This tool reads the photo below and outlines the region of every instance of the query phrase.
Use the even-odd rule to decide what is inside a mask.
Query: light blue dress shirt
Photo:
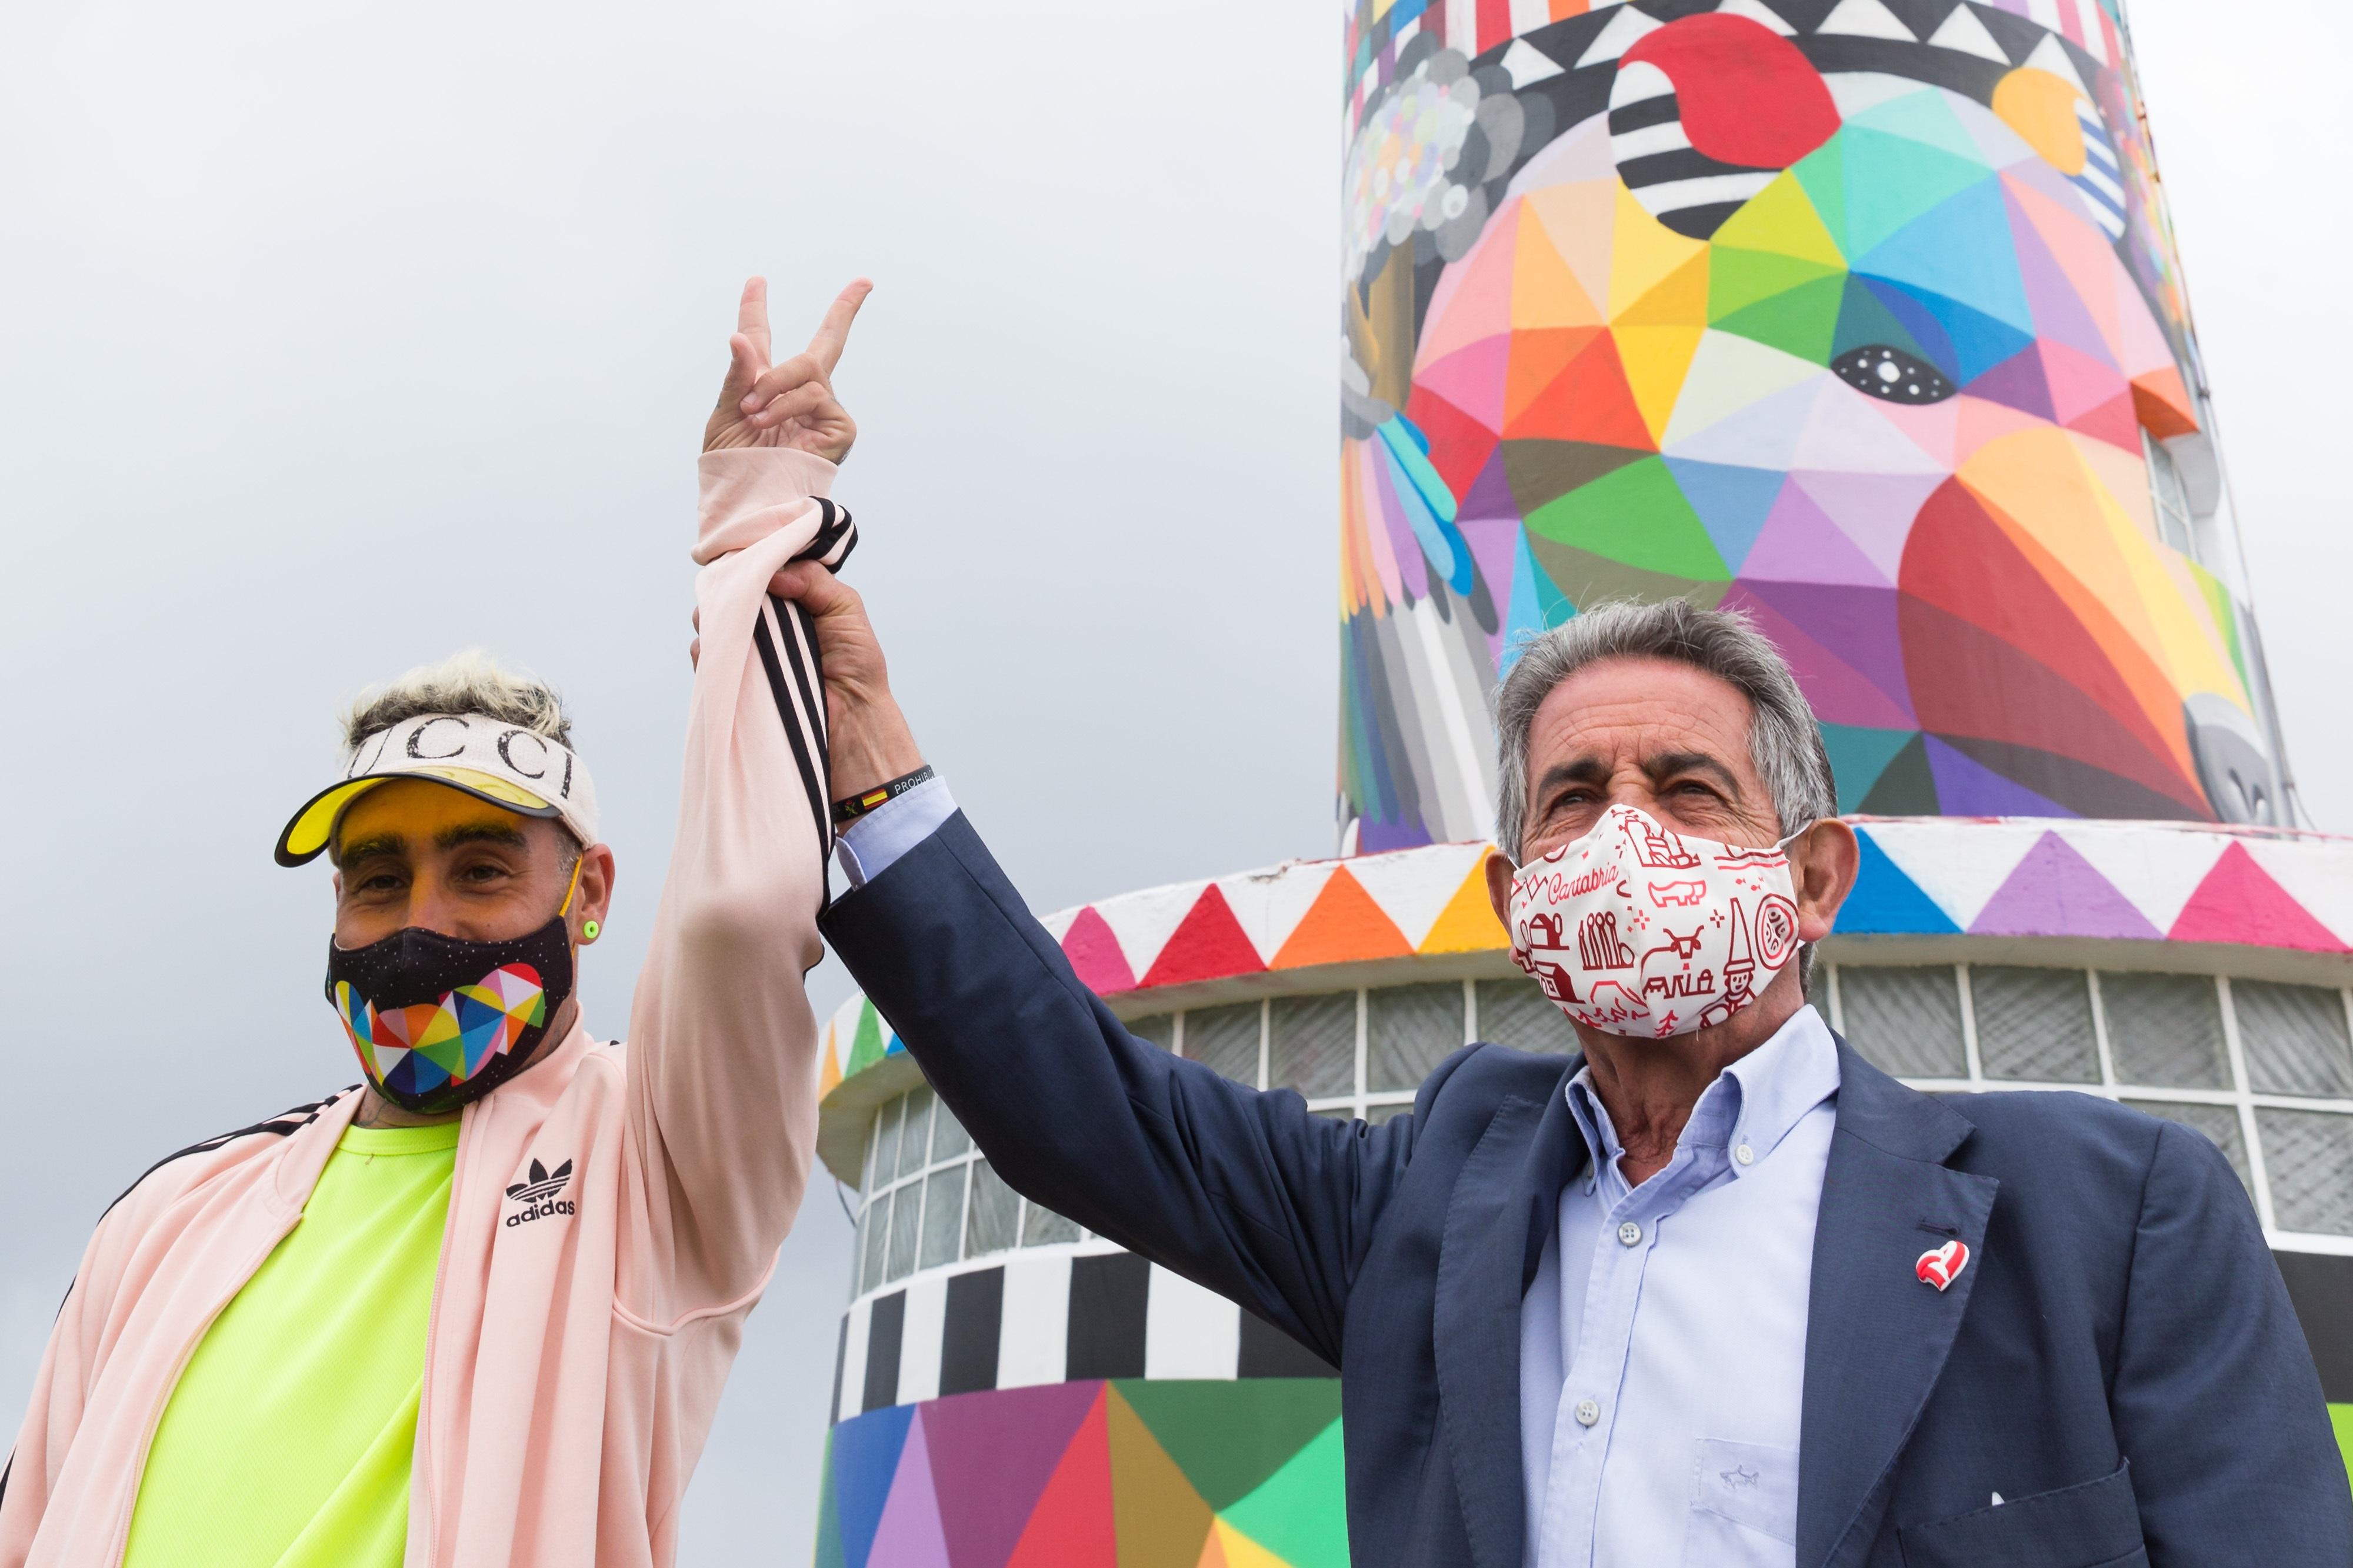
[[[881,875],[893,862],[924,840],[954,814],[956,808],[944,779],[936,775],[852,822],[836,839],[836,856],[849,886],[854,889]]]
[[[1585,1069],[1564,1090],[1591,1161],[1562,1194],[1557,1221],[1522,1310],[1520,1388],[1529,1568],[1746,1568],[1794,1563],[1799,1447],[1812,1246],[1841,1081],[1834,1038],[1810,1005],[1756,1050],[1728,1067],[1698,1100],[1668,1165],[1630,1190],[1621,1172],[1622,1147]]]
[[[1563,1091],[1592,1159],[1561,1196],[1557,1221],[1522,1309],[1520,1388],[1528,1568],[1786,1568],[1793,1563],[1803,1371],[1813,1239],[1840,1086],[1835,1040],[1810,1005],[1702,1093],[1667,1167],[1630,1190],[1620,1171],[1621,1145],[1584,1070]],[[935,831],[956,809],[944,780],[934,778],[857,820],[837,840],[837,855],[849,886],[861,887]]]

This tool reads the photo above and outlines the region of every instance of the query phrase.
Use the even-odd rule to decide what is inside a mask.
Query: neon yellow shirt
[[[158,1426],[142,1478],[123,1563],[132,1568],[398,1568],[406,1548],[411,1463],[431,1301],[452,1181],[459,1123],[426,1127],[345,1131],[306,1205],[302,1218],[213,1323],[185,1367]]]

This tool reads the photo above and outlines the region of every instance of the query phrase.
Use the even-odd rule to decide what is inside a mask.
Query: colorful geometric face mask
[[[1620,1036],[1664,1038],[1714,1026],[1752,1004],[1799,950],[1797,910],[1786,847],[1796,834],[1767,848],[1745,848],[1674,833],[1638,808],[1613,805],[1588,834],[1518,869],[1511,887],[1512,957],[1574,1021]]]
[[[325,993],[350,1037],[365,1075],[387,1099],[416,1113],[441,1114],[480,1097],[530,1066],[543,1044],[548,1022],[568,995],[574,982],[569,931],[561,914],[525,937],[500,942],[471,942],[410,926],[362,949],[343,950],[331,940]]]

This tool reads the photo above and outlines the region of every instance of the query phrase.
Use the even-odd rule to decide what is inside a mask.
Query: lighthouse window
[[[1463,988],[1459,982],[1378,988],[1366,993],[1367,1088],[1374,1092],[1415,1089],[1438,1064],[1465,1043]]]
[[[1981,1062],[1986,1078],[2051,1083],[2097,1083],[2102,1081],[2087,977],[2084,971],[1973,964],[1968,972]]]
[[[912,1272],[915,1267],[921,1219],[922,1186],[919,1182],[900,1186],[892,1195],[892,1220],[886,1272],[889,1280],[898,1280]]]
[[[871,1187],[877,1188],[887,1186],[898,1174],[898,1153],[905,1096],[901,1096],[886,1104],[878,1121]]]
[[[860,1218],[860,1271],[859,1288],[861,1293],[877,1288],[883,1283],[884,1251],[887,1239],[889,1210],[886,1203],[869,1204]]]
[[[2305,1096],[2338,1096],[2353,1094],[2353,1047],[2348,1047],[2348,1028],[2342,994],[2333,989],[2253,981],[2232,981],[2232,991],[2252,1088],[2258,1093]]]
[[[1081,1238],[1080,1227],[1071,1220],[1036,1204],[1025,1202],[1023,1205],[1023,1223],[1021,1245],[1026,1247],[1075,1242]]]
[[[2175,1102],[2127,1099],[2123,1102],[2144,1112],[2192,1128],[2215,1143],[2230,1161],[2242,1184],[2252,1191],[2253,1185],[2238,1110],[2230,1105]]]
[[[966,1257],[977,1257],[1011,1248],[1017,1240],[1021,1200],[985,1160],[973,1163],[965,1247]]]
[[[1356,1089],[1356,1002],[1354,991],[1310,997],[1278,997],[1271,1004],[1269,1026],[1270,1087],[1293,1089],[1311,1100],[1355,1094]]]
[[[927,1163],[933,1111],[937,1099],[926,1085],[911,1091],[906,1097],[903,1125],[901,1134],[897,1174],[907,1175],[923,1170]]]
[[[934,1111],[930,1161],[934,1164],[962,1156],[972,1148],[971,1138],[945,1104],[941,1101]]]
[[[2185,554],[2191,553],[2192,513],[2185,483],[2173,455],[2144,428],[2142,440],[2150,482],[2151,495],[2160,537],[2166,544]]]
[[[2218,992],[2214,979],[2200,975],[2103,972],[2097,976],[2101,1004],[2117,1080],[2168,1088],[2223,1089],[2230,1087],[2231,1077]]]
[[[1253,1087],[1259,1084],[1261,1004],[1254,1003],[1188,1011],[1185,1017],[1184,1055],[1238,1082]]]
[[[1533,980],[1516,978],[1480,981],[1476,988],[1476,1033],[1479,1039],[1525,1051],[1566,1055],[1579,1048],[1575,1031],[1565,1015]]]
[[[926,1180],[926,1198],[920,1266],[928,1268],[957,1260],[964,1211],[967,1165],[959,1163],[933,1172]]]
[[[1899,1076],[1937,1079],[1958,1079],[1969,1077],[1956,970],[1950,965],[1839,968],[1836,977],[1845,1035],[1857,1050],[1881,1068]]]
[[[2256,1120],[2273,1193],[2275,1225],[2280,1230],[2353,1236],[2353,1114],[2258,1108]]]

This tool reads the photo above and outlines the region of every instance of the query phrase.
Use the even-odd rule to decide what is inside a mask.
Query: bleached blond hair
[[[572,725],[558,690],[534,675],[504,668],[480,647],[460,650],[436,663],[416,667],[388,683],[365,689],[339,714],[346,753],[355,751],[367,739],[409,719],[430,714],[474,714],[531,731],[569,747]]]

